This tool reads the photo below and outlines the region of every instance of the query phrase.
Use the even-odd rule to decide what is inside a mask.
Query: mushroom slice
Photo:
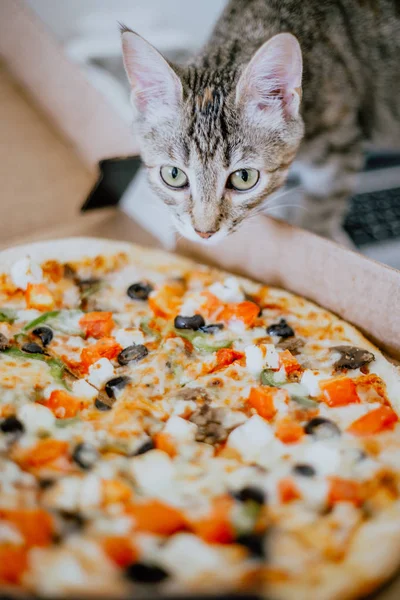
[[[373,361],[376,357],[369,351],[358,347],[347,345],[342,345],[331,347],[330,350],[340,353],[340,358],[335,362],[334,367],[337,369],[356,369]]]

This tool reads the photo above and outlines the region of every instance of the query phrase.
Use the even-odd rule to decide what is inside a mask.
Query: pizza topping
[[[339,502],[348,502],[358,506],[362,505],[363,499],[362,488],[359,482],[343,479],[338,477],[330,477],[330,485],[328,503],[332,505]]]
[[[293,472],[295,475],[299,475],[303,477],[313,477],[316,475],[316,471],[314,467],[313,466],[306,464],[300,463],[293,466]]]
[[[224,324],[220,323],[216,323],[214,324],[204,325],[200,327],[201,332],[208,334],[215,334],[224,329]]]
[[[334,367],[339,370],[344,369],[357,369],[375,360],[374,355],[369,351],[358,347],[342,345],[331,347],[331,351],[340,353],[340,358],[334,363]]]
[[[93,363],[89,368],[88,382],[98,389],[102,388],[102,387],[107,381],[111,379],[114,373],[114,368],[112,364],[108,358],[101,358]]]
[[[168,573],[162,567],[151,564],[137,562],[132,564],[127,567],[125,572],[127,577],[131,580],[137,583],[144,584],[157,584],[162,582],[168,577]]]
[[[129,364],[131,362],[138,362],[144,358],[148,355],[148,349],[145,345],[137,344],[138,345],[133,345],[126,348],[121,351],[118,355],[117,359],[119,364],[122,366]]]
[[[130,378],[126,376],[119,376],[108,381],[105,385],[105,391],[110,398],[115,398],[115,394],[126,386],[130,382]]]
[[[224,441],[227,436],[227,432],[223,425],[222,425],[224,413],[224,409],[220,408],[211,408],[208,404],[204,404],[192,414],[190,418],[191,422],[197,425],[198,428],[196,432],[196,441],[203,442],[213,445],[213,444]]]
[[[142,455],[155,448],[155,446],[152,440],[150,439],[149,439],[139,446],[139,447],[135,452],[135,456]]]
[[[279,322],[268,326],[266,330],[268,335],[275,337],[275,336],[284,339],[295,336],[294,330],[290,327],[285,319],[281,318]]]
[[[289,417],[285,417],[277,422],[275,434],[277,438],[285,444],[291,444],[296,443],[303,437],[304,433],[304,429],[297,421],[293,420]]]
[[[98,410],[103,411],[108,411],[112,409],[112,405],[108,400],[108,403],[104,401],[104,396],[103,399],[97,398],[96,398],[95,402],[95,406]]]
[[[80,356],[82,365],[84,372],[88,372],[92,365],[101,360],[107,359],[109,361],[117,357],[121,351],[121,346],[115,342],[113,338],[104,337],[94,344],[89,345],[83,349]],[[109,376],[111,379],[112,371]]]
[[[305,425],[304,430],[306,434],[311,435],[321,440],[328,439],[341,436],[341,432],[338,426],[332,421],[328,419],[321,417],[316,417],[312,419]]]
[[[174,396],[179,399],[186,401],[191,401],[199,403],[201,402],[203,403],[211,401],[210,397],[205,389],[200,387],[185,387],[177,392]]]
[[[114,328],[115,324],[113,320],[113,316],[111,312],[106,312],[97,311],[84,314],[79,323],[87,337],[92,337],[98,339],[109,336]]]
[[[50,291],[45,284],[38,284],[28,283],[28,285],[25,294],[26,303],[28,308],[36,309],[42,311],[47,311],[51,310],[54,306],[55,302],[53,297]]]
[[[39,403],[31,402],[20,407],[18,411],[18,416],[24,425],[27,431],[36,434],[47,434],[51,432],[55,424],[55,416],[49,408]]]
[[[288,337],[290,338],[281,338],[277,344],[277,348],[284,350],[290,350],[291,354],[296,355],[300,354],[302,350],[305,345],[305,341],[300,338]]]
[[[38,344],[34,342],[28,342],[23,345],[21,349],[23,349],[21,350],[30,354],[44,354],[44,351],[42,347]]]
[[[178,315],[174,320],[174,325],[176,329],[187,329],[191,330],[196,331],[200,329],[205,326],[205,322],[203,317],[199,314],[195,314],[194,316],[184,316]]]
[[[4,351],[10,347],[10,343],[9,341],[4,334],[0,333],[0,350],[1,352]]]
[[[51,328],[44,326],[43,326],[35,328],[32,332],[32,334],[40,339],[43,345],[43,346],[47,346],[52,340],[54,336],[53,332]]]
[[[260,416],[267,420],[271,420],[275,415],[277,411],[274,402],[274,398],[277,392],[276,388],[264,386],[256,388],[255,387],[251,388],[249,396],[247,400],[248,404],[254,408]]]
[[[136,300],[144,301],[148,300],[150,294],[154,289],[149,283],[145,282],[138,282],[129,286],[127,290],[127,294],[131,299]]]
[[[85,402],[64,390],[54,390],[51,394],[49,399],[46,401],[45,406],[51,410],[58,419],[68,419],[76,416],[84,406]]]
[[[265,542],[265,538],[264,534],[250,533],[246,533],[238,536],[235,541],[239,544],[243,546],[248,550],[251,555],[257,558],[266,558]]]
[[[83,442],[76,445],[72,453],[72,458],[74,462],[84,469],[91,469],[96,463],[99,457],[98,453],[94,446],[86,442]]]
[[[240,321],[248,327],[252,327],[254,325],[259,313],[259,306],[252,302],[247,301],[236,303],[230,303],[226,304],[218,315],[218,318],[225,322],[236,321]]]
[[[25,291],[29,283],[41,283],[43,280],[43,272],[41,267],[35,262],[28,257],[24,257],[12,265],[10,272],[11,278],[15,286],[20,289]]]
[[[18,418],[13,415],[11,415],[0,422],[0,428],[1,432],[6,434],[10,433],[17,434],[21,434],[25,432],[25,428],[22,422]]]
[[[249,501],[254,502],[257,504],[263,505],[265,502],[265,495],[264,491],[260,488],[253,486],[247,486],[237,491],[232,494],[235,499],[241,502],[245,502]]]
[[[320,381],[320,387],[322,391],[322,398],[329,407],[345,406],[352,403],[359,403],[360,399],[357,393],[355,382],[352,379],[345,377]]]
[[[388,406],[382,406],[374,410],[373,410],[362,416],[351,424],[347,431],[352,434],[358,436],[364,436],[376,434],[382,431],[392,429],[398,420],[397,414]]]

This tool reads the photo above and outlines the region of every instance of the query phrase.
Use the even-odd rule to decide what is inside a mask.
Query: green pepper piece
[[[144,318],[140,323],[140,327],[143,332],[145,334],[155,338],[158,339],[161,337],[159,332],[151,328],[148,324],[150,320],[150,318]]]
[[[261,505],[256,502],[252,500],[248,500],[242,505],[238,511],[235,516],[233,525],[237,536],[249,533],[253,531],[260,513]]]
[[[210,341],[210,336],[199,331],[185,330],[175,329],[176,334],[182,337],[191,341],[196,350],[201,351],[210,352],[214,352],[220,349],[224,348],[228,348],[232,346],[233,341],[231,340]]]
[[[276,383],[274,379],[274,374],[272,370],[268,369],[264,369],[261,374],[261,384],[266,386],[275,387],[279,387],[279,384]]]
[[[105,286],[104,282],[100,281],[95,281],[90,285],[86,286],[84,290],[80,292],[80,296],[81,300],[86,299],[99,291]]]
[[[52,318],[56,317],[59,315],[60,311],[50,311],[45,313],[28,323],[23,327],[23,331],[27,331],[35,328],[39,325],[47,321]]]
[[[192,343],[196,350],[201,351],[210,352],[214,352],[220,349],[227,348],[231,347],[233,342],[232,340],[222,340],[211,343],[207,340],[207,337],[201,336],[197,336],[193,338]]]
[[[45,355],[37,353],[27,353],[16,347],[13,346],[3,351],[3,355],[4,354],[18,358],[38,360],[45,363],[49,365],[50,369],[51,375],[65,387],[69,389],[63,378],[65,370],[65,366],[61,360],[57,358],[49,358]]]
[[[6,322],[10,324],[13,324],[16,319],[16,315],[14,310],[4,308],[0,313],[0,322]]]
[[[55,425],[59,428],[64,428],[77,423],[81,420],[80,419],[77,415],[75,417],[63,419],[56,419]]]
[[[305,408],[314,408],[318,406],[318,402],[315,401],[309,398],[302,396],[297,396],[293,395],[292,394],[291,399],[296,402],[301,406]]]

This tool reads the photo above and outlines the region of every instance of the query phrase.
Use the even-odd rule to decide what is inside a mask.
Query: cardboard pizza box
[[[110,193],[110,170],[115,158],[134,156],[137,152],[135,141],[126,125],[105,98],[89,84],[80,69],[68,60],[50,33],[21,0],[14,0],[0,4],[0,168],[1,192],[0,247],[6,247],[25,242],[73,236],[90,236],[130,241],[149,246],[160,246],[160,241],[142,228],[118,206],[118,193]],[[181,241],[176,248],[179,252],[274,285],[280,286],[311,299],[353,323],[393,358],[400,360],[400,273],[311,234],[264,216],[260,216],[218,246],[203,246]],[[400,582],[388,586],[378,597],[382,600],[394,600],[400,597]],[[82,206],[93,209],[82,214]]]

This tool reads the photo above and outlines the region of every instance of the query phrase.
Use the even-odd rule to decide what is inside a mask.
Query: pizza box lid
[[[105,97],[89,83],[80,68],[68,59],[50,33],[22,0],[0,3],[0,112],[1,116],[0,161],[3,217],[0,221],[0,239],[3,246],[21,242],[73,235],[92,235],[131,241],[151,246],[160,245],[160,241],[127,215],[139,215],[132,208],[118,203],[122,193],[115,181],[121,184],[125,171],[120,169],[122,157],[129,157],[131,174],[138,168],[137,147],[130,129]],[[275,285],[281,286],[315,301],[353,323],[393,357],[400,360],[400,272],[375,262],[319,237],[268,217],[261,215],[217,246],[204,246],[182,241],[176,247],[180,252]],[[91,209],[82,215],[81,207]]]

